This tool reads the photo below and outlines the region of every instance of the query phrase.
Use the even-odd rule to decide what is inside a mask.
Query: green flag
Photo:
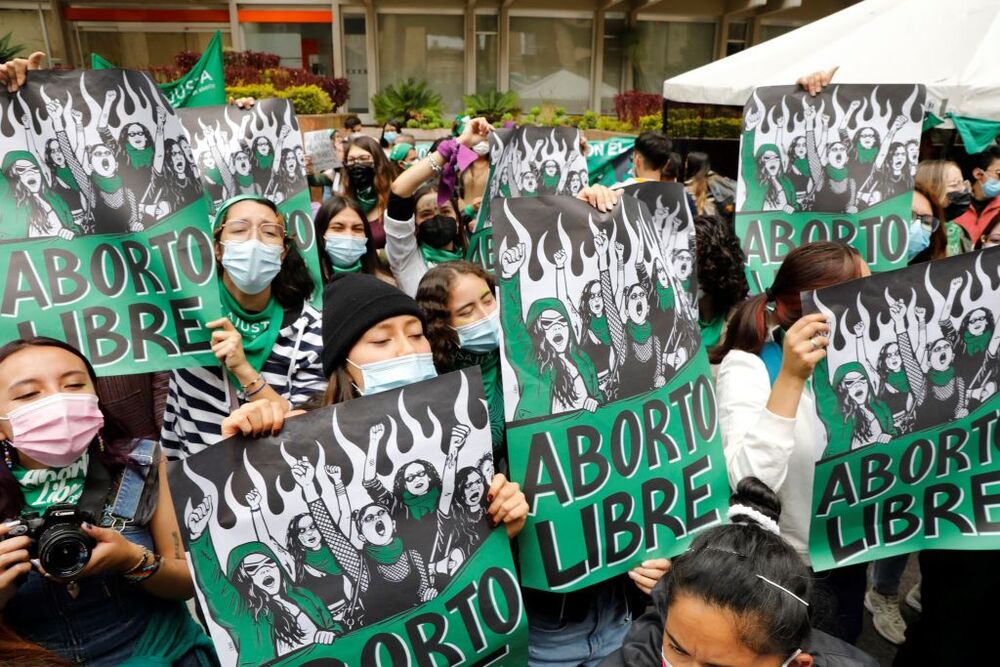
[[[166,98],[174,108],[222,105],[226,103],[221,35],[217,30],[202,55],[189,72],[176,81],[159,85]],[[95,53],[91,53],[91,69],[112,69],[116,67],[113,63]]]

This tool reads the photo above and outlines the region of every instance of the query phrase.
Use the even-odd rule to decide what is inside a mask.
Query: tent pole
[[[943,159],[947,159],[951,154],[955,144],[958,133],[957,128],[953,128],[950,132],[947,141],[945,145],[945,149]]]

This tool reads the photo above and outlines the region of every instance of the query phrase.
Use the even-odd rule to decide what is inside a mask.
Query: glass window
[[[749,25],[745,22],[731,22],[728,26],[728,34],[726,46],[726,55],[729,56],[744,50],[747,46]]]
[[[476,93],[487,93],[498,90],[498,66],[499,52],[498,15],[476,15]]]
[[[290,68],[305,68],[318,75],[333,76],[333,55],[332,32],[330,24],[314,23],[272,23],[242,23],[245,48],[248,50],[275,54],[281,57],[280,66]]]
[[[762,24],[760,28],[760,35],[759,42],[764,42],[779,36],[795,30],[797,26],[781,25],[776,25]]]
[[[632,63],[633,64],[635,88],[649,92],[661,92],[663,80],[713,61],[716,26],[715,22],[687,22],[639,21],[638,26],[639,45]]]
[[[464,93],[465,62],[464,57],[464,17],[460,15],[421,15],[379,14],[379,85],[383,88],[400,80],[410,78],[425,80],[434,91],[442,95],[446,113],[455,113],[461,110],[461,98]]]
[[[207,32],[169,32],[117,31],[81,29],[79,33],[80,47],[86,61],[89,65],[89,54],[93,52],[107,59],[119,67],[139,69],[174,65],[174,57],[182,51],[203,52],[214,34],[214,30]],[[223,48],[231,48],[231,35],[227,32],[222,32]]]
[[[19,57],[26,57],[36,51],[47,52],[40,14],[37,10],[3,9],[0,15],[0,37],[10,32],[9,46],[22,46]]]
[[[614,97],[622,90],[623,69],[625,53],[625,40],[626,22],[624,18],[606,18],[605,24],[602,87],[600,113],[609,114],[615,113]]]
[[[510,17],[510,88],[519,94],[521,109],[529,109],[533,106],[547,104],[564,107],[568,113],[582,113],[589,106],[593,23],[590,19]]]
[[[347,109],[351,112],[367,113],[369,106],[368,72],[365,16],[344,14],[343,19],[345,62],[345,71],[350,87]]]

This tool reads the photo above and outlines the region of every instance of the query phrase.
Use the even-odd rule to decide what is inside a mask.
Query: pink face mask
[[[104,424],[104,418],[98,406],[98,396],[91,394],[58,393],[30,403],[11,412],[1,419],[10,421],[13,434],[12,444],[15,449],[34,460],[48,467],[65,467],[80,458]]]

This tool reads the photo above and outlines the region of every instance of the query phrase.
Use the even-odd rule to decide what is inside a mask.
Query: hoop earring
[[[2,444],[3,450],[3,454],[4,462],[8,469],[12,470],[14,463],[9,440],[3,440],[0,444]]]
[[[99,431],[97,436],[98,444],[98,450],[102,455],[105,451],[105,443],[103,437],[102,431]]]

